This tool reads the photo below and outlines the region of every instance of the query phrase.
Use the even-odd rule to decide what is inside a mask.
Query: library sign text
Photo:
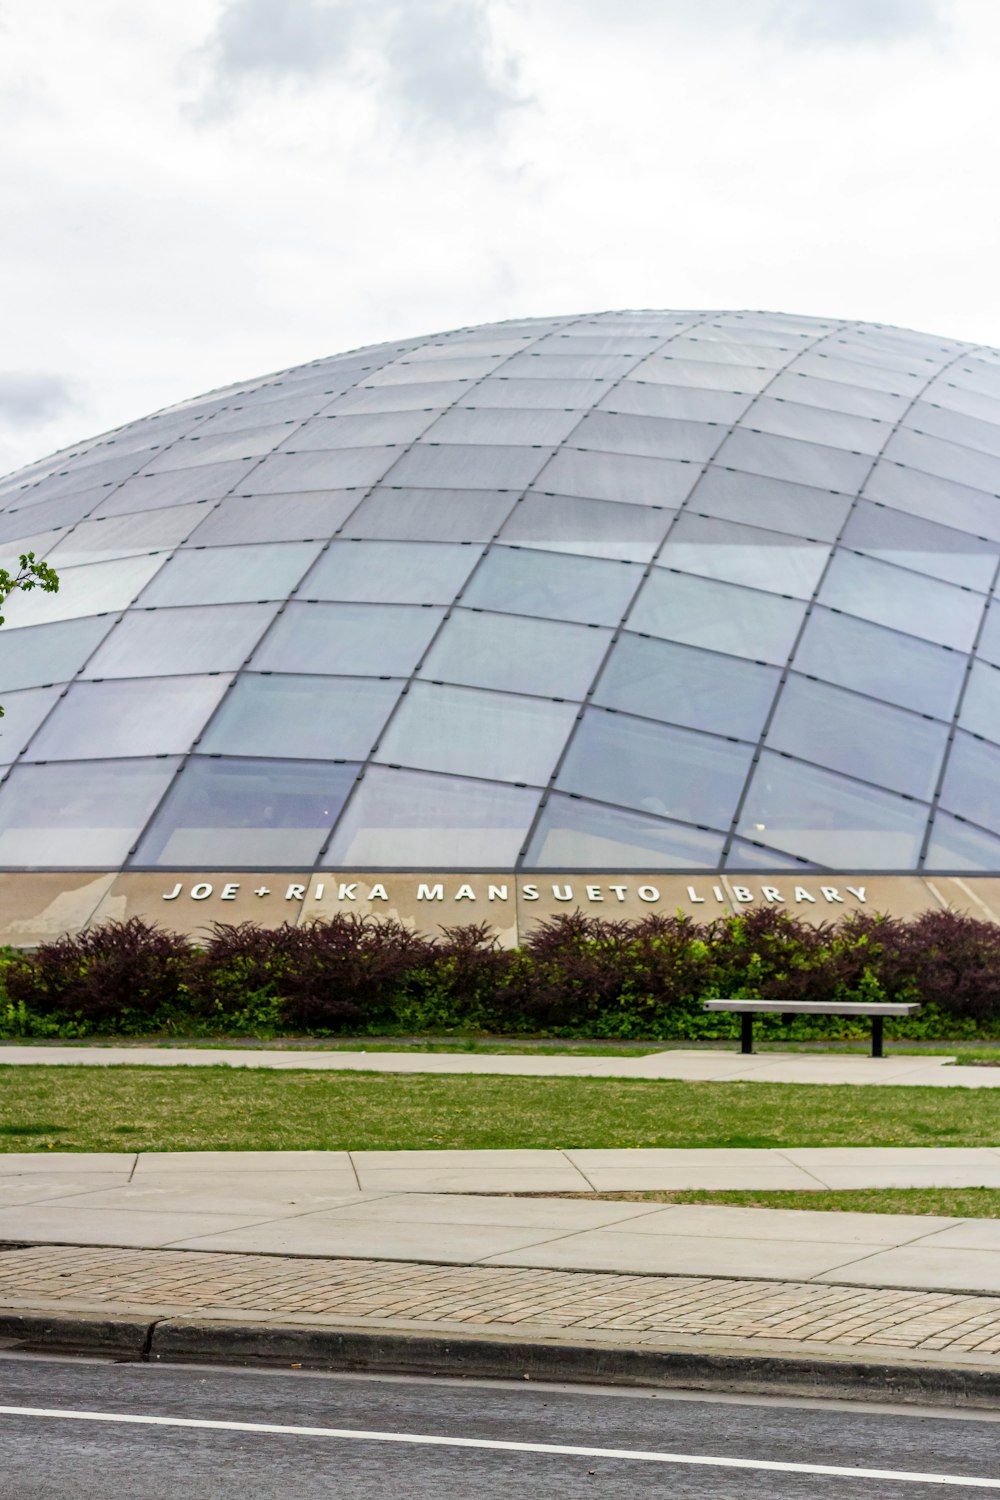
[[[410,888],[400,897],[405,904],[451,901],[489,906],[518,900],[526,903],[555,901],[580,908],[621,905],[634,899],[651,906],[680,904],[718,906],[737,904],[863,906],[868,903],[865,885],[741,883],[678,882],[614,883],[576,877],[552,882],[520,882],[484,879],[418,881],[415,893]],[[363,905],[373,907],[395,904],[391,881],[315,879],[291,882],[275,878],[275,884],[246,887],[263,903],[303,903],[332,909]],[[162,893],[164,902],[235,901],[244,891],[243,881],[177,881]]]

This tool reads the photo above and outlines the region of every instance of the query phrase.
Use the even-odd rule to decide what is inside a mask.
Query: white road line
[[[0,1416],[28,1417],[276,1435],[528,1453],[550,1456],[567,1456],[651,1462],[667,1464],[890,1481],[945,1486],[1000,1490],[1000,1478],[974,1477],[906,1471],[685,1454],[656,1451],[561,1445],[432,1435],[146,1415],[9,1406],[0,1406]]]

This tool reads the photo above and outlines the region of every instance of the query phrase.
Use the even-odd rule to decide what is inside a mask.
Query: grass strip
[[[804,1211],[867,1213],[962,1218],[1000,1218],[1000,1188],[922,1188],[819,1191],[775,1190],[662,1190],[543,1194],[504,1194],[496,1196],[554,1197],[596,1201],[646,1202],[662,1204],[701,1204]]]
[[[221,1067],[148,1067],[0,1066],[0,1151],[330,1150],[560,1148],[603,1147],[962,1146],[994,1145],[1000,1140],[1000,1101],[992,1090],[627,1080],[594,1078],[566,1079],[280,1071]]]

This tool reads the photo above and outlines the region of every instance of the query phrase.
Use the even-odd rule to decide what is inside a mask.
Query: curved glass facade
[[[497,324],[353,352],[209,394],[62,453],[0,482],[0,562],[31,548],[60,571],[60,593],[14,597],[0,639],[0,869],[458,869],[1000,871],[1000,352],[881,326],[756,313],[631,312]]]

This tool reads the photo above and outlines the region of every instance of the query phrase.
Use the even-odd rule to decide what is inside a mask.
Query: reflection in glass
[[[914,869],[927,819],[927,806],[841,777],[828,771],[764,750],[751,780],[737,830],[743,838],[766,840],[767,844],[831,868],[849,871]]]
[[[559,789],[670,819],[719,827],[728,826],[749,768],[753,747],[598,709],[589,709],[577,730],[555,782]]]
[[[664,870],[694,870],[718,868],[724,841],[722,834],[690,827],[553,793],[542,812],[522,864],[523,868],[606,870],[645,868]]]
[[[356,778],[357,765],[275,760],[210,759],[197,756],[189,759],[139,844],[132,861],[133,865],[190,868],[276,868],[312,865]]]
[[[317,760],[365,760],[397,700],[403,683],[399,680],[248,673],[241,674],[202,737],[199,745],[201,752]]]
[[[413,684],[387,728],[376,753],[380,762],[495,780],[545,784],[576,718],[577,705],[419,682]]]
[[[540,792],[508,785],[373,766],[366,771],[337,826],[323,860],[324,868],[361,869],[473,870],[512,868],[531,822]]]
[[[31,869],[114,868],[122,864],[135,840],[171,780],[178,763],[176,757],[151,760],[101,761],[41,765],[17,764],[0,788],[0,864]]]

